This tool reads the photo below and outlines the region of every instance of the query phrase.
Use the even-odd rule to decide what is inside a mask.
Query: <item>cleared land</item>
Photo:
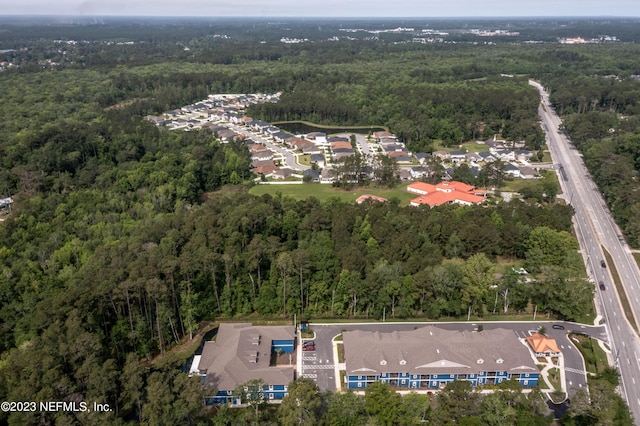
[[[337,197],[345,201],[354,201],[363,194],[370,194],[385,198],[389,200],[395,197],[400,200],[400,205],[404,206],[409,205],[410,200],[414,199],[418,195],[406,192],[407,183],[403,183],[393,188],[386,188],[373,186],[367,187],[360,187],[347,190],[336,188],[329,184],[276,185],[257,185],[251,188],[249,192],[254,195],[258,195],[268,194],[275,195],[279,192],[284,196],[288,196],[295,199],[300,200],[308,198],[312,196],[321,201],[327,200],[332,197]]]

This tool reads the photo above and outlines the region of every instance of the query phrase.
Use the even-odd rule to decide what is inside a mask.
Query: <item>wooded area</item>
[[[250,159],[244,144],[222,144],[205,131],[171,132],[156,127],[142,118],[218,94],[284,91],[281,103],[253,108],[252,113],[265,120],[300,119],[335,125],[384,125],[401,137],[414,150],[428,151],[436,142],[450,145],[495,135],[524,140],[535,150],[544,140],[537,121],[538,93],[525,82],[531,76],[551,86],[554,105],[567,116],[566,127],[586,159],[633,244],[638,245],[640,199],[636,199],[639,82],[627,76],[640,73],[628,59],[639,53],[637,45],[577,46],[541,45],[399,45],[360,40],[298,46],[200,38],[187,30],[175,31],[191,50],[176,45],[175,39],[150,42],[164,29],[138,33],[135,45],[96,43],[62,44],[11,30],[1,34],[2,47],[17,49],[4,55],[19,66],[0,73],[0,195],[14,197],[12,212],[0,226],[0,392],[6,400],[98,401],[114,407],[100,422],[168,424],[204,422],[199,384],[176,369],[180,361],[168,356],[172,349],[195,333],[202,322],[236,318],[290,319],[295,313],[310,318],[400,318],[483,317],[532,311],[574,321],[591,313],[592,286],[586,280],[571,229],[571,209],[565,205],[516,202],[482,207],[410,208],[395,203],[354,205],[334,199],[326,202],[248,195]],[[0,420],[14,424],[94,422],[90,414],[50,413],[1,413]],[[325,415],[339,417],[347,402],[374,417],[378,412],[348,395],[332,395]],[[489,415],[479,405],[500,402],[487,397],[473,407],[473,416]],[[412,397],[404,397],[397,410],[414,413]],[[515,265],[528,269],[532,282],[512,270]],[[48,27],[28,34],[47,35]],[[64,29],[56,28],[56,37],[64,38]],[[623,80],[601,77],[615,73]]]

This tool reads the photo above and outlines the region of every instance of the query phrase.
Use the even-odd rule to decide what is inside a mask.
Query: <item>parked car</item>
[[[606,264],[604,260],[602,260],[600,261],[601,267],[606,268]]]
[[[562,325],[557,324],[553,324],[552,327],[554,329],[559,330],[563,330],[566,328]]]
[[[603,282],[601,281],[600,280],[599,285],[600,290],[604,291],[606,288]]]

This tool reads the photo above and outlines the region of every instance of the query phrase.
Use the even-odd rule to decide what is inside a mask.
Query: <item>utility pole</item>
[[[537,312],[537,305],[536,303],[534,310],[533,321],[535,321]]]

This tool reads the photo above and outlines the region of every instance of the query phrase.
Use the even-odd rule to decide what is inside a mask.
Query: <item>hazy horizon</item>
[[[0,16],[104,16],[159,17],[259,17],[342,18],[529,18],[626,18],[640,17],[640,0],[614,0],[607,2],[599,0],[538,0],[534,2],[522,0],[490,0],[482,3],[472,0],[398,0],[393,2],[378,0],[353,0],[348,2],[333,0],[314,0],[303,2],[291,0],[271,0],[264,2],[252,0],[218,1],[213,4],[205,0],[185,0],[178,2],[166,0],[140,0],[136,2],[121,0],[59,0],[53,3],[48,0],[25,1],[20,3],[0,0],[1,11]]]

